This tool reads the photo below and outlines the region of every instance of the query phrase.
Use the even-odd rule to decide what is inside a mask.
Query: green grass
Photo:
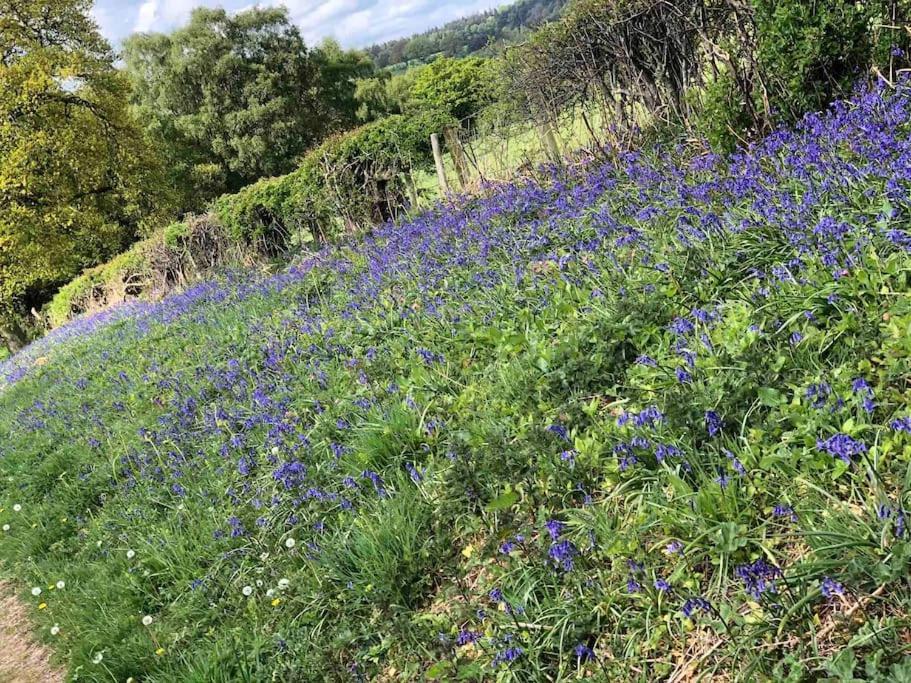
[[[477,131],[467,136],[463,143],[468,157],[470,187],[482,180],[491,181],[507,181],[512,179],[520,168],[530,169],[549,160],[538,126],[532,122],[505,123],[494,120],[481,122]],[[603,108],[595,103],[588,103],[583,106],[567,110],[552,127],[562,154],[567,154],[583,148],[596,147],[608,143],[606,133],[607,123]],[[414,173],[415,182],[424,207],[437,200],[440,194],[438,178],[434,170],[419,170]],[[443,160],[448,183],[452,191],[460,191],[458,176],[450,151],[444,147]],[[592,131],[601,137],[593,140]],[[589,120],[586,126],[585,117]]]

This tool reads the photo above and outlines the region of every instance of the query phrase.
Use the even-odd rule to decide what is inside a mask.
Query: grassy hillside
[[[481,197],[435,208],[404,224],[384,226],[363,243],[334,248],[267,280],[238,275],[195,287],[157,304],[131,304],[67,325],[0,366],[0,574],[17,579],[45,637],[81,680],[206,681],[263,680],[680,680],[686,678],[908,680],[910,546],[906,525],[911,480],[909,183],[911,172],[911,89],[867,93],[729,158],[690,155],[682,148],[629,154],[615,162],[544,173],[540,181],[492,186]]]

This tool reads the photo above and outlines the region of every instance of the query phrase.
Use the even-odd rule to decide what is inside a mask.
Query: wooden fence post
[[[435,133],[431,135],[431,144],[438,178],[441,191],[444,196],[449,194],[449,187],[446,177],[438,135]]]
[[[443,129],[444,138],[452,158],[460,186],[463,191],[467,189],[469,181],[469,174],[468,165],[458,133],[458,129],[452,126],[449,126]]]
[[[539,127],[539,132],[547,154],[549,158],[554,164],[562,164],[562,157],[553,128],[552,124],[550,120],[545,120]]]

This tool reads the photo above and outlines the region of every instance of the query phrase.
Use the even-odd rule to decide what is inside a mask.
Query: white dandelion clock
[[[242,588],[242,594],[247,597],[251,596],[253,592],[253,587],[249,585],[247,585]]]

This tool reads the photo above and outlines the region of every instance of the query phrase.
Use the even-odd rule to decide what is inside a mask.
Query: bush
[[[432,160],[429,137],[452,123],[451,117],[438,111],[424,111],[411,116],[396,115],[367,124],[353,131],[333,137],[307,154],[299,168],[286,176],[262,180],[232,195],[226,195],[213,202],[212,209],[233,239],[260,253],[275,256],[312,242],[323,243],[386,221],[398,215],[412,203],[415,197],[411,176],[413,170],[430,164]]]
[[[754,0],[754,16],[757,37],[756,56],[759,68],[767,84],[769,102],[774,117],[779,120],[793,121],[805,112],[823,108],[832,100],[848,93],[856,81],[868,71],[872,62],[873,38],[870,28],[872,3],[858,3],[853,0],[832,0],[809,3],[802,0],[779,1],[775,0]]]
[[[477,113],[496,100],[497,83],[495,79],[494,61],[478,57],[457,59],[443,57],[437,59],[425,68],[421,69],[411,89],[411,104],[421,109],[443,111],[460,121],[474,117]]]
[[[58,327],[77,315],[94,312],[118,303],[141,297],[157,298],[203,275],[208,274],[230,263],[239,263],[242,259],[242,252],[229,243],[224,230],[212,215],[191,217],[180,223],[173,223],[104,264],[88,270],[60,289],[44,309],[44,314],[50,327]]]

